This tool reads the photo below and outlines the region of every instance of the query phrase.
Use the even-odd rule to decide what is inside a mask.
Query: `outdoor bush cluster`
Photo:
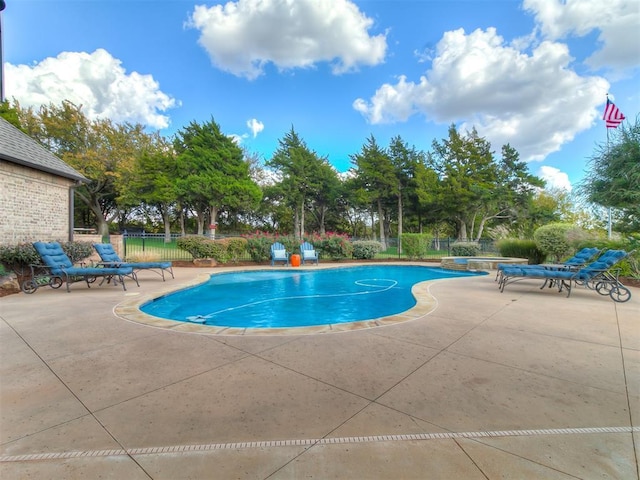
[[[178,248],[191,254],[194,259],[205,258],[213,258],[211,254],[212,253],[209,247],[209,242],[205,237],[199,236],[185,236],[177,239],[176,244]]]
[[[11,270],[18,275],[24,275],[31,270],[30,269],[29,265],[40,263],[40,259],[36,251],[33,247],[31,243],[18,243],[20,244],[8,245],[0,245],[0,263],[4,265],[8,270]]]
[[[74,241],[72,242],[67,242],[61,243],[62,248],[67,255],[73,264],[79,263],[90,257],[95,251],[91,242]]]
[[[270,260],[270,248],[273,243],[277,241],[281,243],[287,247],[286,237],[282,237],[264,232],[256,232],[244,237],[246,241],[246,249],[254,262],[261,263]]]
[[[247,245],[248,243],[246,239],[238,237],[239,238],[226,238],[219,241],[220,244],[226,245],[226,253],[229,261],[230,261],[236,264],[239,260],[247,250]]]
[[[451,245],[451,254],[454,256],[476,256],[480,254],[480,247],[478,243],[474,242],[456,242]]]
[[[402,251],[409,259],[422,259],[427,257],[431,240],[430,236],[425,234],[403,233],[401,239]]]
[[[562,257],[567,256],[572,250],[572,246],[568,238],[569,231],[575,228],[572,224],[562,223],[552,223],[538,228],[534,233],[534,238],[539,248],[546,254],[553,257],[555,262],[560,262]]]
[[[191,254],[196,259],[210,258],[214,259],[219,263],[223,264],[229,262],[228,243],[223,240],[215,240],[200,236],[185,236],[187,237],[182,237],[177,240],[177,247]]]
[[[347,258],[351,258],[353,254],[353,245],[347,235],[332,233],[327,233],[323,235],[315,235],[312,237],[305,238],[305,240],[312,244],[322,258],[334,260],[341,260]]]
[[[352,253],[354,259],[373,259],[377,253],[381,251],[382,247],[381,243],[377,241],[352,241],[353,251],[353,255]]]
[[[19,244],[0,245],[0,262],[6,269],[11,270],[19,276],[23,276],[30,272],[30,265],[41,264],[41,259],[31,243],[19,243]],[[62,248],[73,263],[79,263],[91,256],[94,252],[92,243],[75,241],[73,242],[61,242]]]
[[[505,238],[497,242],[497,247],[501,256],[507,257],[526,258],[529,260],[529,264],[539,264],[545,262],[546,258],[546,254],[539,249],[535,241],[532,240]]]

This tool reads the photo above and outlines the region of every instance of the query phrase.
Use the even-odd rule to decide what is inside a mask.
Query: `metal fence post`
[[[123,232],[122,238],[123,244],[123,258],[126,258],[127,256],[127,232],[126,228]]]

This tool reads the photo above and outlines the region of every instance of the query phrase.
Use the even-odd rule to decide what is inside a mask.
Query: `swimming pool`
[[[482,273],[450,271],[435,267],[387,265],[375,265],[309,270],[287,269],[229,272],[212,275],[205,283],[157,298],[142,305],[139,309],[146,314],[170,320],[214,326],[245,328],[275,328],[309,326],[355,322],[397,314],[413,307],[417,303],[411,292],[413,285],[426,280],[474,276]]]

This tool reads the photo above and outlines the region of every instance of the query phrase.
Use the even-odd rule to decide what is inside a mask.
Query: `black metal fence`
[[[166,243],[164,234],[155,234],[142,232],[130,233],[125,232],[122,237],[123,247],[123,256],[129,259],[131,258],[149,256],[159,260],[193,261],[192,254],[177,248],[177,239],[182,236],[178,234],[171,234],[171,241]],[[442,257],[451,256],[451,246],[458,240],[447,237],[438,239],[431,239],[430,248],[425,258],[436,260]],[[386,260],[396,260],[406,258],[398,249],[398,238],[392,238],[387,241],[388,246],[386,250],[377,254],[375,259]],[[494,242],[489,239],[483,239],[478,242],[480,249],[480,255],[491,255],[497,253]],[[253,261],[247,252],[237,260],[244,262]],[[231,237],[236,237],[240,235],[216,235],[216,239]],[[353,238],[352,240],[371,240],[369,239]]]

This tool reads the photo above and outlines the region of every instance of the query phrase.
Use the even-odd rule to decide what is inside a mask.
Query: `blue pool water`
[[[351,322],[383,317],[403,312],[413,307],[417,303],[411,292],[412,285],[426,280],[473,276],[480,273],[451,271],[434,267],[376,265],[323,269],[286,269],[231,272],[212,275],[208,281],[200,285],[163,296],[141,306],[143,312],[160,318],[218,326],[248,328],[297,327]]]

